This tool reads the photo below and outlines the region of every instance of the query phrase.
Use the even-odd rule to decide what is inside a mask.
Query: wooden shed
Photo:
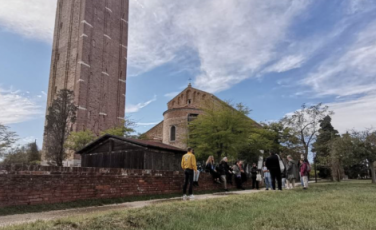
[[[180,166],[182,157],[186,152],[185,150],[161,143],[151,141],[127,138],[110,135],[104,135],[77,152],[77,153],[81,155],[81,167],[88,167],[113,168],[138,169],[167,170],[180,170]]]

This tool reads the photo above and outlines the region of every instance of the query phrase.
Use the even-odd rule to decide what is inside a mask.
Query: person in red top
[[[300,160],[300,175],[303,181],[303,189],[307,189],[308,187],[308,176],[309,172],[308,167],[309,169],[309,164],[307,160]]]

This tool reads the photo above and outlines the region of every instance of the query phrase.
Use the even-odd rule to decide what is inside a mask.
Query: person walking
[[[213,179],[213,180],[215,183],[219,183],[220,185],[219,177],[220,179],[220,175],[217,171],[215,167],[215,163],[214,158],[213,156],[209,156],[206,162],[205,171],[210,173],[212,175]]]
[[[300,163],[301,163],[300,168],[300,175],[302,178],[303,184],[303,188],[305,191],[308,187],[308,175],[310,170],[309,169],[310,166],[309,165],[308,160],[301,160]]]
[[[300,176],[299,177],[299,172],[297,162],[296,162],[293,160],[291,155],[288,155],[287,158],[288,162],[286,168],[287,178],[286,183],[287,181],[286,187],[287,189],[291,189],[295,188],[295,182],[299,180]]]
[[[236,185],[238,189],[245,190],[242,185],[243,181],[242,180],[242,169],[241,164],[242,162],[238,160],[237,162],[236,160],[236,164],[232,167],[233,169],[233,174],[235,175],[235,179]]]
[[[257,175],[259,171],[256,165],[256,163],[253,163],[253,165],[251,169],[252,183],[252,189],[255,189],[255,187],[258,191],[259,189],[259,181],[257,181]]]
[[[276,190],[276,182],[277,180],[278,190],[282,190],[282,185],[281,170],[280,159],[278,155],[274,153],[270,153],[270,158],[269,156],[266,160],[266,166],[270,172],[271,175],[272,187],[273,190]]]
[[[224,157],[220,163],[219,168],[220,173],[220,177],[224,185],[224,190],[227,191],[228,191],[227,184],[228,180],[227,180],[229,173],[232,177],[232,171],[231,173],[230,168],[227,162],[229,162],[228,161],[227,157]]]
[[[197,167],[195,155],[192,152],[193,149],[192,148],[188,148],[188,150],[187,154],[183,155],[181,163],[181,166],[184,171],[185,175],[185,177],[183,189],[183,199],[186,200],[187,198],[187,193],[186,195],[188,185],[189,183],[189,192],[188,190],[189,195],[189,199],[194,199],[193,190],[193,184],[194,172],[197,171]]]
[[[266,190],[272,189],[271,184],[271,179],[270,172],[266,166],[264,161],[263,174],[264,172],[264,178],[265,186]]]

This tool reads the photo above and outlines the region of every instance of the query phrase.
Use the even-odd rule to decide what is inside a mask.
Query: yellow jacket
[[[183,170],[187,169],[191,169],[195,171],[197,171],[197,167],[195,155],[189,152],[182,157],[181,166]]]

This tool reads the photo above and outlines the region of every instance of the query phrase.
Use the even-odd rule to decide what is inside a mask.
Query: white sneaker
[[[195,196],[194,195],[190,195],[189,198],[189,200],[194,200],[195,198]]]
[[[187,200],[187,195],[183,195],[182,199],[185,200]]]

